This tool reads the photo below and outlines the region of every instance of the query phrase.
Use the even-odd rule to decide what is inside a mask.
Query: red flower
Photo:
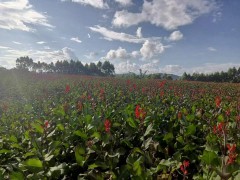
[[[165,96],[164,95],[164,91],[161,91],[160,94],[161,97]]]
[[[160,85],[160,88],[164,87],[164,86],[166,82],[166,80],[161,82],[160,81],[159,87]]]
[[[137,119],[144,120],[146,115],[146,112],[139,106],[141,105],[137,105],[135,111],[135,115]]]
[[[44,127],[45,129],[50,127],[49,121],[47,120],[45,120],[44,125]]]
[[[225,113],[226,113],[226,116],[230,116],[231,111],[230,110],[229,108]]]
[[[188,172],[186,168],[190,165],[189,161],[184,160],[181,166],[180,165],[180,169],[185,176],[186,174],[187,176]]]
[[[70,85],[67,84],[65,89],[65,93],[69,93],[70,91]]]
[[[235,150],[236,152],[236,144],[231,144],[233,145],[228,144],[226,145],[228,149],[228,159],[227,164],[230,165],[228,164],[233,164],[234,163],[236,159],[238,154],[236,154]]]
[[[106,119],[104,123],[105,129],[106,132],[109,133],[110,133],[111,122],[107,119]]]
[[[179,111],[177,117],[178,115],[178,119],[182,119],[182,113],[180,112]]]
[[[183,163],[184,167],[188,167],[190,165],[189,161],[184,160]]]
[[[221,103],[221,99],[218,95],[215,99],[216,108],[217,106],[219,108]]]
[[[223,135],[221,134],[225,133],[226,129],[226,123],[222,122],[221,121],[218,125],[213,127],[213,133],[219,135]]]

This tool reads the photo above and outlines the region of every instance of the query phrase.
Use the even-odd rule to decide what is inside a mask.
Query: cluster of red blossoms
[[[135,114],[136,118],[142,121],[145,119],[146,115],[146,113],[143,108],[140,107],[140,105],[137,105],[135,109]]]
[[[110,133],[111,124],[110,120],[106,119],[104,123],[105,129],[106,132],[109,133]]]
[[[189,161],[184,160],[181,166],[180,165],[180,169],[184,175],[187,175],[188,173],[187,168],[190,164]]]
[[[228,149],[228,159],[227,164],[230,165],[228,164],[233,164],[235,161],[238,154],[236,152],[236,144],[231,144],[233,145],[228,144],[226,145]]]

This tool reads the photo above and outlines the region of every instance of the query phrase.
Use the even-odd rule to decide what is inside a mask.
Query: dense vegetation
[[[89,76],[45,74],[38,74],[26,72],[17,74],[10,71],[0,71],[0,179],[95,179],[224,179],[240,179],[240,131],[240,88],[239,84],[186,82],[186,81],[139,80],[133,79],[104,78]]]
[[[228,68],[230,69],[226,72],[217,72],[209,74],[197,73],[193,73],[192,75],[185,73],[182,75],[182,79],[185,80],[195,81],[212,82],[229,82],[240,83],[240,66],[237,70],[234,66],[233,68]]]
[[[33,59],[32,59],[27,56],[23,57],[17,58],[16,63],[16,67],[18,70],[25,71],[42,72],[46,72],[68,74],[72,74],[91,75],[106,76],[113,75],[115,71],[114,65],[112,64],[108,61],[103,62],[103,63],[99,61],[97,64],[93,63],[83,65],[80,61],[72,61],[74,60],[66,61],[68,60],[61,61],[57,61],[55,64],[51,62],[50,64],[43,62],[38,61],[37,63],[33,62]]]

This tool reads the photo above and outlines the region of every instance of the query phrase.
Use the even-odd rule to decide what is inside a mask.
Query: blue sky
[[[181,75],[185,71],[189,73],[198,72],[208,73],[218,71],[225,71],[230,67],[240,67],[240,1],[238,0],[40,0],[0,0],[0,65],[4,67],[10,68],[14,67],[16,58],[27,55],[32,58],[35,62],[40,61],[48,63],[68,59],[80,60],[84,63],[94,62],[108,60],[114,64],[116,73],[138,72],[140,68],[151,73],[161,72]]]

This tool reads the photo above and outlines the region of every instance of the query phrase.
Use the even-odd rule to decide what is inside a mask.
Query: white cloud
[[[208,51],[211,51],[214,52],[218,50],[213,47],[208,47],[208,49],[207,47]]]
[[[90,34],[88,32],[88,38],[91,38]]]
[[[108,9],[109,7],[106,1],[105,3],[105,0],[61,0],[64,1],[69,1],[77,3],[84,5],[89,5],[95,8],[104,9]]]
[[[66,59],[67,60],[77,60],[78,59],[75,54],[73,50],[71,48],[65,47],[60,51],[60,55],[62,51],[63,55]]]
[[[99,54],[100,53],[95,52],[91,52],[87,55],[84,56],[87,57],[87,58],[92,60],[96,58]]]
[[[142,46],[140,50],[140,52],[143,57],[143,58],[148,59],[146,58],[151,58],[156,55],[159,54],[164,53],[162,52],[166,49],[165,48],[160,42],[154,42],[147,40]]]
[[[142,28],[140,27],[139,26],[136,32],[136,35],[138,38],[142,38],[142,31],[141,33]]]
[[[116,2],[123,6],[129,6],[133,4],[132,1],[133,0],[115,0]]]
[[[183,34],[179,31],[175,31],[171,33],[169,37],[169,40],[172,41],[178,41],[182,39],[183,38]]]
[[[162,68],[160,68],[160,72],[162,73],[173,74],[177,74],[181,73],[181,72],[183,68],[184,67],[182,67],[179,65],[166,65]]]
[[[48,46],[44,46],[44,47],[45,50],[49,50],[52,49]]]
[[[46,44],[46,42],[44,41],[40,41],[35,43],[39,44]]]
[[[240,63],[225,63],[219,64],[211,63],[207,63],[205,64],[201,65],[203,66],[194,67],[187,69],[186,68],[186,72],[191,73],[191,74],[195,72],[196,73],[209,73],[207,74],[217,72],[226,71],[230,68],[235,67],[240,67]]]
[[[111,60],[112,59],[126,59],[130,57],[131,56],[127,53],[126,49],[124,49],[121,47],[120,47],[116,50],[111,50],[107,53],[106,58],[107,59]]]
[[[1,1],[0,4],[0,28],[10,30],[16,29],[14,30],[30,31],[34,31],[34,29],[30,26],[33,25],[38,25],[45,26],[50,28],[54,27],[48,23],[47,16],[33,9],[33,7],[29,2],[28,0],[11,0],[7,1]]]
[[[71,40],[77,42],[77,43],[81,43],[82,41],[77,37],[72,37]]]
[[[10,49],[10,47],[2,46],[0,46],[0,49]]]
[[[16,41],[12,41],[14,44],[21,45],[22,43]]]
[[[108,29],[104,27],[98,26],[94,26],[96,27],[89,27],[93,32],[97,32],[101,34],[105,40],[112,41],[112,40],[116,40],[124,42],[135,43],[142,43],[146,41],[147,40],[159,40],[162,38],[160,37],[155,37],[145,38],[132,35],[120,32],[116,32]],[[139,27],[137,31],[139,34],[137,35],[141,35],[141,31]]]
[[[140,69],[144,72],[147,71],[147,73],[159,73],[160,71],[159,66],[152,62],[150,63],[140,64],[136,62],[133,62],[128,60],[125,62],[121,62],[117,64],[114,64],[116,73],[127,73],[131,72],[135,73],[139,73],[139,69]]]
[[[17,58],[24,56],[28,56],[32,58],[35,62],[39,61],[48,63],[53,62],[55,63],[56,61],[71,60],[69,59],[77,60],[77,58],[73,50],[67,47],[65,47],[59,50],[54,50],[50,51],[49,49],[47,50],[32,50],[34,49],[26,50],[19,50],[10,48],[6,49],[4,49],[4,55],[0,56],[0,64],[5,65],[6,68],[12,68],[15,66],[15,62]]]
[[[177,28],[177,27],[186,25],[192,23],[195,19],[204,14],[209,13],[217,8],[215,0],[184,0],[179,3],[179,0],[154,0],[150,1],[144,0],[143,6],[141,12],[137,13],[128,12],[127,10],[117,11],[115,14],[112,23],[115,26],[119,26],[119,27],[123,26],[127,27],[138,24],[142,22],[149,22],[154,25],[162,27],[168,30],[172,30]]]

